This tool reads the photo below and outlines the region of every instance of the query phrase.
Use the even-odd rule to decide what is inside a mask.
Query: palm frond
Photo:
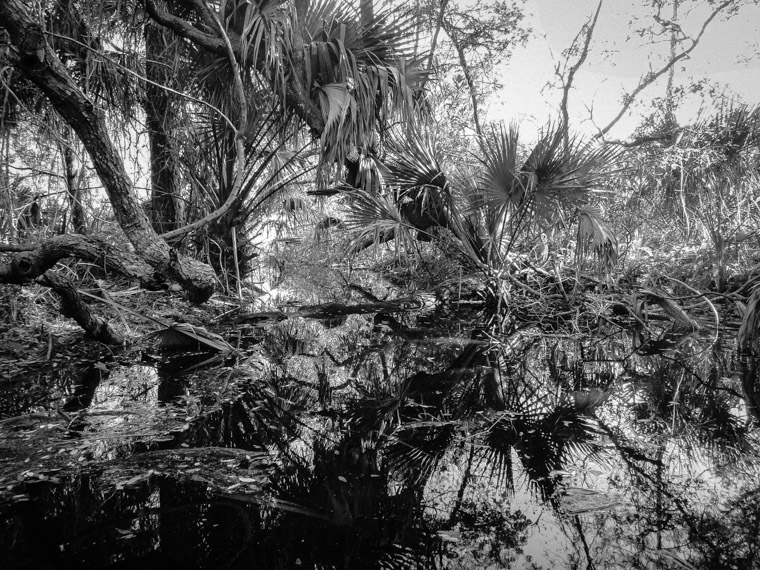
[[[350,209],[345,222],[347,228],[356,233],[348,250],[354,252],[366,247],[367,243],[379,244],[394,238],[397,253],[413,251],[413,237],[411,228],[390,195],[375,194],[357,189],[352,194]]]
[[[621,153],[619,147],[592,142],[584,143],[576,137],[572,139],[566,151],[564,147],[562,129],[550,125],[543,130],[536,145],[522,167],[522,171],[530,174],[534,177],[532,189],[537,215],[547,216],[558,210],[571,213],[575,208],[586,204],[590,195],[605,192],[599,187],[609,168],[614,165]]]
[[[310,2],[303,25],[306,82],[314,97],[318,98],[327,124],[321,138],[326,162],[343,161],[355,147],[361,148],[372,138],[379,124],[381,128],[393,114],[399,112],[408,122],[414,115],[414,82],[421,78],[410,50],[416,33],[416,22],[387,3],[373,12],[371,21],[363,22],[354,4],[329,0]]]
[[[506,131],[503,124],[496,129],[483,137],[481,145],[483,156],[480,160],[484,170],[480,178],[480,186],[483,198],[483,206],[495,210],[504,216],[524,203],[527,195],[530,179],[520,175],[521,169],[519,162],[519,130],[513,123]]]
[[[385,451],[389,467],[405,477],[415,482],[425,481],[430,475],[447,450],[451,447],[458,429],[458,422],[432,421],[428,422],[419,422],[402,426],[390,439]]]
[[[434,134],[430,131],[412,127],[395,135],[390,142],[390,157],[388,161],[389,174],[388,183],[398,188],[403,192],[414,189],[434,188],[444,192],[449,192],[449,180],[441,165],[442,159]]]
[[[490,476],[500,488],[504,488],[510,493],[514,493],[514,476],[512,456],[515,447],[520,439],[520,434],[525,428],[521,419],[510,413],[503,413],[490,426],[485,436],[485,447],[481,453],[481,460],[490,466]]]

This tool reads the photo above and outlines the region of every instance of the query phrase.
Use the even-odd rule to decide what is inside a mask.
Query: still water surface
[[[613,326],[593,337],[549,333],[531,325],[508,335],[401,327],[354,315],[337,324],[296,318],[252,329],[238,338],[241,349],[234,358],[215,362],[210,354],[156,354],[148,350],[121,360],[81,363],[34,381],[47,398],[22,397],[31,391],[4,394],[0,422],[0,561],[8,568],[760,568],[760,460],[756,411],[744,394],[755,382],[757,362],[735,354],[729,341],[682,333],[641,344]]]

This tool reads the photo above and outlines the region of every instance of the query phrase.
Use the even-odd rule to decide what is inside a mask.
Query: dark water
[[[0,566],[11,568],[760,568],[760,463],[757,421],[752,396],[757,362],[736,356],[728,333],[718,336],[662,330],[647,341],[632,338],[613,325],[584,335],[531,324],[504,336],[477,330],[423,330],[398,325],[398,321],[352,316],[339,323],[292,319],[246,333],[251,339],[234,359],[207,362],[212,354],[159,355],[148,351],[119,360],[104,359],[67,368],[4,394],[0,424]]]

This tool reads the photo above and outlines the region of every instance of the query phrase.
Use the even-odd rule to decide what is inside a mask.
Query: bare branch
[[[560,109],[562,116],[563,142],[565,151],[569,149],[569,120],[568,103],[569,95],[576,74],[587,58],[594,31],[604,0],[600,0],[594,15],[579,31],[574,40],[571,49],[575,46],[581,36],[585,34],[584,44],[579,59],[570,68],[565,79],[558,73],[562,82],[563,94],[560,105]]]
[[[432,70],[436,47],[437,47],[438,37],[443,26],[445,11],[449,0],[441,0],[441,3],[436,22],[436,27],[432,38],[430,52],[428,58],[427,69]],[[422,83],[422,89],[427,82],[428,76],[424,76]]]
[[[625,95],[622,106],[618,114],[603,128],[593,137],[597,138],[601,138],[611,130],[626,113],[641,92],[665,74],[671,69],[680,61],[688,57],[691,53],[699,44],[706,30],[713,20],[722,12],[736,3],[736,0],[725,0],[713,9],[710,15],[703,24],[698,35],[692,40],[690,46],[675,56],[670,58],[658,71],[649,73],[643,76],[635,89],[630,93]]]

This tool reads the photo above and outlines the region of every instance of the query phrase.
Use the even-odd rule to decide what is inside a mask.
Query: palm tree
[[[410,17],[387,4],[378,9],[366,2],[260,0],[253,2],[227,2],[224,14],[215,14],[197,4],[193,9],[171,4],[166,9],[149,0],[145,5],[152,19],[189,41],[186,57],[191,66],[185,89],[206,105],[202,112],[192,108],[190,116],[199,127],[189,142],[191,185],[200,192],[202,210],[218,207],[231,195],[237,175],[235,137],[229,125],[238,121],[238,105],[229,87],[235,77],[223,39],[228,41],[242,67],[242,81],[249,112],[248,123],[244,127],[246,161],[243,186],[272,198],[293,192],[289,187],[295,176],[287,173],[272,186],[264,184],[257,166],[268,152],[272,167],[297,160],[292,152],[306,149],[311,138],[318,138],[318,185],[333,185],[344,177],[350,185],[368,188],[379,185],[376,157],[387,126],[392,120],[411,120],[415,113],[416,98],[415,83],[422,77],[412,49],[417,25]],[[255,209],[250,206],[250,191],[242,191],[225,215],[208,226],[206,248],[216,268],[238,266],[252,253],[239,247],[234,261],[231,231],[238,227],[238,241],[245,242],[245,226]],[[306,124],[311,134],[304,137],[300,128]],[[313,160],[301,169],[307,173],[314,165]],[[261,135],[263,123],[267,125],[265,143]],[[254,183],[249,176],[258,171],[259,180]],[[192,150],[193,145],[208,152]]]
[[[365,10],[362,18],[361,3],[326,0],[293,3],[283,0],[259,0],[255,2],[226,3],[227,13],[220,16],[236,56],[250,74],[250,85],[267,91],[271,99],[257,101],[285,111],[285,116],[294,116],[320,138],[324,166],[343,165],[346,158],[368,154],[390,121],[397,116],[409,121],[415,113],[416,84],[424,75],[413,52],[416,24],[408,14],[389,4],[375,10]],[[223,75],[227,50],[212,22],[215,15],[200,9],[185,19],[164,9],[152,0],[148,0],[146,7],[151,17],[206,52],[209,62],[206,68],[197,70],[200,75],[216,70]],[[191,24],[194,19],[205,23],[203,34]],[[215,105],[224,112],[225,106]]]

